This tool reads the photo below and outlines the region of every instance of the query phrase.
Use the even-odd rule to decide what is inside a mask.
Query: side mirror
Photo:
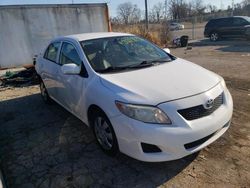
[[[72,75],[76,75],[80,74],[81,70],[80,66],[76,65],[77,64],[69,63],[71,64],[66,64],[62,65],[61,69],[64,74]]]
[[[164,51],[170,54],[170,49],[168,48],[163,48]]]

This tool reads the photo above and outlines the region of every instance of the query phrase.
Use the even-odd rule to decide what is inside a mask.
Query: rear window
[[[216,21],[216,25],[221,26],[227,26],[231,24],[231,19],[229,18],[221,18],[223,19],[219,19]]]
[[[44,58],[54,62],[56,62],[56,61],[58,50],[60,46],[60,42],[56,42],[51,44],[50,44],[47,49],[44,55]]]

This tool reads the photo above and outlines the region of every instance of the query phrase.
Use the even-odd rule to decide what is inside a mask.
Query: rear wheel
[[[109,120],[105,114],[100,110],[98,110],[93,116],[91,122],[94,134],[99,146],[100,146],[103,151],[109,155],[114,156],[118,153],[119,149],[118,150],[118,145],[115,133],[114,132],[113,128]]]
[[[214,42],[218,40],[219,38],[219,34],[216,32],[212,32],[210,35],[210,40]]]
[[[42,80],[40,82],[40,89],[42,98],[45,103],[50,104],[52,100],[51,99],[49,96],[49,95],[45,86]]]

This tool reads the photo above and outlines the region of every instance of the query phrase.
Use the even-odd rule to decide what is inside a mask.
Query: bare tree
[[[208,12],[213,13],[215,13],[217,11],[217,7],[214,5],[208,4],[207,6]]]
[[[141,10],[136,6],[138,5],[133,4],[130,2],[125,2],[127,3],[123,3],[119,5],[118,4],[117,10],[118,18],[119,16],[122,21],[122,22],[126,24],[139,22],[141,17]]]
[[[193,7],[193,8],[195,15],[203,15],[205,11],[206,7],[203,3],[203,0],[194,0],[192,1]]]
[[[243,9],[242,13],[247,16],[250,16],[250,0],[243,0],[242,3],[242,9]]]
[[[250,6],[250,0],[243,0],[242,3],[243,7]]]
[[[189,17],[193,16],[193,6],[192,2],[188,2],[187,7],[187,16]]]
[[[170,14],[171,14],[172,19],[179,19],[187,17],[188,12],[187,8],[188,6],[185,2],[184,0],[170,0],[168,5]]]
[[[119,25],[121,22],[120,18],[117,16],[115,17],[111,17],[110,20],[113,25]]]
[[[159,23],[162,18],[163,20],[164,14],[164,4],[162,2],[158,2],[160,3],[155,4],[151,10],[149,16],[150,14],[150,17],[151,21],[158,23]]]

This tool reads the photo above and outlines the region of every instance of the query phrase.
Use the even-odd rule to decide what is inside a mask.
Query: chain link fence
[[[178,37],[185,35],[186,35],[192,40],[203,39],[204,37],[204,29],[207,22],[212,19],[218,18],[231,16],[232,13],[230,12],[216,12],[218,13],[204,15],[198,16],[189,17],[182,19],[172,20],[168,20],[168,24],[170,27],[171,34],[173,38]],[[178,24],[183,26],[184,27],[171,28],[171,23],[179,23]]]
[[[143,37],[148,39],[157,44],[163,46],[167,46],[172,44],[174,39],[178,38],[182,36],[188,36],[189,40],[197,40],[204,39],[204,29],[207,22],[212,19],[217,18],[232,16],[232,12],[223,11],[221,12],[211,13],[199,16],[187,17],[187,18],[172,20],[164,19],[159,22],[161,23],[154,23],[150,22],[148,30],[145,29],[145,20],[135,24],[130,24],[126,25],[122,24],[112,24],[112,30],[114,31],[132,33]]]

